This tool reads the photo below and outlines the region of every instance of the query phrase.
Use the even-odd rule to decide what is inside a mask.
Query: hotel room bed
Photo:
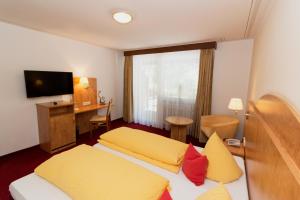
[[[272,199],[276,200],[287,199],[299,199],[300,189],[300,167],[299,150],[300,142],[299,138],[300,124],[300,115],[293,110],[286,102],[273,95],[265,95],[259,99],[256,103],[250,102],[247,109],[248,115],[245,125],[245,134],[247,141],[245,151],[245,162],[240,157],[234,157],[244,173],[237,181],[225,185],[234,200],[253,199]],[[197,187],[187,180],[181,170],[179,174],[175,174],[124,154],[108,148],[97,143],[94,147],[107,151],[131,161],[148,169],[168,179],[172,188],[171,193],[173,199],[194,199],[200,194],[218,184],[207,179],[204,185]],[[34,174],[31,174],[13,182],[10,186],[11,193],[16,200],[34,200],[39,199],[48,200],[52,199],[61,200],[71,199],[56,187]],[[246,173],[248,176],[247,180],[249,189],[247,192]]]
[[[217,185],[217,182],[206,179],[205,184],[200,186],[196,186],[187,179],[181,169],[178,175],[133,157],[109,148],[103,145],[99,144],[95,144],[94,147],[98,148],[116,155],[126,159],[164,177],[170,181],[171,190],[170,193],[174,200],[190,199],[194,199],[202,193],[213,187]],[[71,198],[58,188],[33,173],[32,173],[11,183],[9,189],[12,195],[15,200],[54,200],[52,199],[61,200],[70,200]],[[247,200],[248,198],[247,184],[245,172],[244,160],[239,157],[235,157],[235,159],[242,170],[244,174],[238,180],[231,183],[225,185],[231,195],[233,200]],[[197,147],[199,151],[202,148]]]

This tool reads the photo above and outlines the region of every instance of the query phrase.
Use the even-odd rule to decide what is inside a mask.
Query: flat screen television
[[[25,81],[27,97],[29,98],[34,97],[49,96],[60,95],[69,94],[73,94],[73,77],[72,72],[64,72],[42,71],[36,71],[24,70]]]

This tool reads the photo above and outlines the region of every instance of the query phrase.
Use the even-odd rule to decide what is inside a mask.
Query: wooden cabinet
[[[56,152],[75,145],[76,143],[75,122],[74,105],[70,103],[63,103],[61,102],[56,105],[52,103],[47,103],[37,104],[37,112],[39,132],[40,146],[42,149],[50,153],[54,153]]]

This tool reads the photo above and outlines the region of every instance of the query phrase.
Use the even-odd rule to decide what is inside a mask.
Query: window
[[[133,88],[134,122],[153,126],[161,128],[165,127],[164,125],[165,117],[173,115],[178,115],[193,118],[194,105],[197,91],[200,54],[200,50],[194,50],[192,51],[187,51],[155,54],[137,55],[133,57]]]

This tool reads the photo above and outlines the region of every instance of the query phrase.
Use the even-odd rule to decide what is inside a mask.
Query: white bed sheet
[[[115,154],[139,165],[152,171],[164,177],[170,181],[171,191],[170,193],[173,199],[174,200],[193,200],[201,194],[211,188],[215,187],[217,184],[216,182],[206,179],[205,184],[200,186],[196,186],[189,181],[185,176],[181,169],[179,174],[175,174],[166,170],[127,155],[104,146],[105,145],[97,144],[93,147]],[[17,200],[71,200],[71,198],[66,194],[58,188],[33,173],[28,175],[17,180],[10,184],[9,189],[14,199]],[[225,185],[231,195],[233,200],[248,200],[248,195],[246,178],[245,171],[244,161],[242,158],[234,156],[243,173],[242,177],[238,180],[231,183]],[[200,152],[201,148],[197,147]]]

